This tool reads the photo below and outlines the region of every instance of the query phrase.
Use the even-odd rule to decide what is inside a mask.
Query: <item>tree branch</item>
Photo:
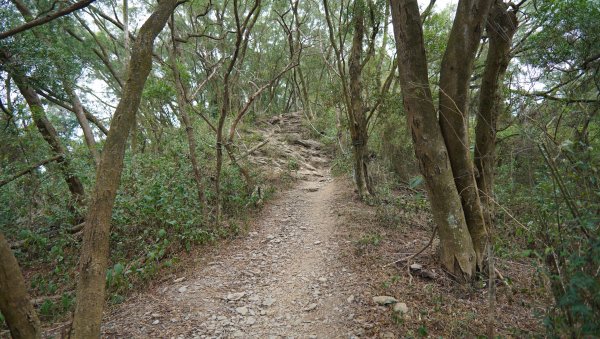
[[[63,153],[55,156],[41,161],[21,171],[6,179],[2,180],[0,180],[0,187],[4,186],[5,185],[34,170],[39,167],[49,163],[55,161],[62,159],[64,157]]]
[[[38,26],[39,26],[75,11],[86,7],[96,0],[82,0],[62,9],[35,19],[15,28],[0,33],[0,40],[1,40],[14,35]]]

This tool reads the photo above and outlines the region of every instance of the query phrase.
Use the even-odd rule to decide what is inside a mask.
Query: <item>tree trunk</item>
[[[11,73],[11,75],[15,81],[19,90],[25,99],[29,107],[35,124],[38,130],[44,139],[50,146],[54,155],[65,155],[61,159],[57,160],[74,202],[76,207],[83,207],[85,195],[83,186],[80,180],[72,171],[68,158],[67,153],[60,140],[57,131],[48,119],[39,97],[33,88],[29,86],[25,77],[19,74]],[[6,62],[7,58],[6,54],[3,54],[3,61]]]
[[[63,86],[66,93],[69,97],[72,103],[74,112],[83,132],[85,141],[88,148],[94,160],[96,167],[98,164],[100,159],[99,154],[96,148],[96,143],[88,120],[85,114],[83,107],[79,98],[71,86],[65,78],[63,81]]]
[[[468,127],[468,101],[469,87],[475,56],[492,0],[460,0],[441,66],[439,104],[441,129],[447,149],[457,189],[460,194],[466,221],[471,235],[476,255],[477,265],[481,269],[487,242],[487,232],[474,174],[474,169],[470,154]]]
[[[350,105],[347,109],[349,121],[349,127],[352,141],[354,160],[354,176],[359,197],[363,199],[373,194],[368,173],[367,161],[368,159],[368,138],[367,123],[362,95],[361,75],[362,71],[361,57],[362,53],[364,36],[364,16],[365,4],[360,0],[356,0],[354,6],[354,33],[351,51],[349,61],[349,91]]]
[[[152,51],[155,38],[163,28],[178,3],[178,0],[160,0],[154,11],[141,27],[137,38],[132,47],[131,60],[128,66],[128,75],[123,90],[122,97],[115,111],[97,171],[96,182],[84,230],[76,304],[71,334],[72,338],[99,338],[105,291],[105,278],[108,261],[111,215],[123,167],[123,161],[127,139],[131,131],[140,102],[143,88],[152,66]]]
[[[12,252],[9,244],[2,233],[0,231],[0,310],[9,328],[12,338],[17,339],[41,338],[42,333],[39,319],[29,298],[25,282],[17,261]]]
[[[193,126],[188,113],[187,108],[188,103],[187,101],[188,95],[181,78],[178,67],[177,62],[180,53],[176,39],[176,32],[174,20],[171,26],[173,47],[172,54],[172,69],[177,95],[177,101],[179,108],[181,122],[185,128],[185,130],[188,142],[189,155],[197,191],[199,202],[201,206],[202,215],[205,214],[207,203],[204,191],[204,186],[202,182],[202,174],[196,156],[196,143]]]
[[[516,31],[518,24],[515,13],[507,10],[509,6],[497,0],[489,15],[487,26],[487,32],[489,39],[489,44],[480,93],[479,109],[476,127],[474,161],[478,171],[477,182],[480,194],[485,219],[488,226],[492,226],[493,206],[493,188],[495,161],[496,127],[498,117],[502,108],[500,86],[509,63],[512,38]]]
[[[73,111],[83,131],[86,144],[94,159],[96,166],[98,165],[99,157],[98,153],[96,149],[95,142],[85,111],[76,93],[74,92],[73,87],[69,80],[63,76],[62,81],[65,92],[68,96],[73,106]],[[23,17],[28,22],[35,20],[32,12],[28,9],[26,5],[19,0],[11,0],[15,5]],[[34,30],[33,33],[36,38],[46,44],[49,48],[51,44],[39,31]],[[66,67],[61,63],[57,63],[58,68]]]
[[[461,280],[470,279],[476,271],[475,253],[463,211],[459,194],[456,186],[445,143],[438,122],[429,84],[421,21],[417,0],[391,0],[393,26],[395,35],[401,86],[403,94],[404,107],[406,111],[420,170],[425,180],[435,221],[439,229],[440,241],[440,260],[444,268]]]

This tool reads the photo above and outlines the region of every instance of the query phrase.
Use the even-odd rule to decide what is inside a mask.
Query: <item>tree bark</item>
[[[460,0],[442,62],[440,77],[440,93],[439,97],[440,125],[447,149],[457,189],[460,194],[466,220],[476,254],[477,265],[481,269],[487,242],[487,232],[474,174],[474,168],[470,154],[468,127],[468,103],[469,85],[476,53],[492,0]]]
[[[500,87],[510,60],[510,51],[512,40],[518,25],[515,13],[508,10],[508,6],[501,1],[496,1],[490,12],[486,29],[489,40],[489,44],[479,98],[479,109],[476,126],[474,159],[475,165],[478,171],[477,182],[485,218],[487,225],[492,226],[493,207],[492,203],[495,161],[496,125],[502,107]]]
[[[69,190],[71,193],[75,206],[82,207],[84,203],[85,194],[83,185],[79,179],[72,171],[66,150],[64,148],[56,130],[47,117],[39,97],[33,88],[29,86],[28,82],[26,77],[13,71],[11,75],[29,107],[35,124],[38,130],[44,139],[50,146],[54,155],[65,155],[56,161],[58,163]],[[4,51],[0,51],[2,55],[2,61],[7,62],[9,57]]]
[[[96,166],[98,165],[99,157],[95,144],[95,140],[83,107],[79,98],[73,89],[71,82],[64,75],[62,78],[63,87],[73,106],[73,111],[83,131],[85,142],[93,157]],[[12,0],[25,20],[29,22],[35,20],[33,14],[21,0]],[[39,31],[34,31],[33,33],[39,40],[44,42],[49,48],[51,44]],[[64,64],[58,62],[57,64],[58,68],[65,68]]]
[[[11,251],[10,246],[0,231],[0,310],[3,315],[11,333],[13,339],[18,339],[41,338],[42,335],[40,322],[28,295],[24,279],[16,259]]]
[[[96,182],[84,229],[79,278],[77,289],[77,298],[71,334],[72,338],[99,338],[105,291],[105,279],[108,262],[111,215],[123,167],[123,161],[127,140],[130,133],[140,104],[142,91],[152,66],[152,53],[154,40],[164,26],[177,5],[179,0],[160,0],[154,11],[141,27],[139,34],[132,47],[127,79],[124,86],[122,97],[115,111],[96,174]]]
[[[361,80],[362,66],[361,59],[365,29],[364,25],[365,3],[361,0],[356,0],[354,4],[354,33],[351,51],[349,61],[349,91],[350,105],[347,109],[348,112],[350,133],[352,141],[354,161],[354,174],[359,198],[364,199],[373,194],[370,182],[367,163],[368,155],[368,137],[366,113],[362,96],[362,85]]]
[[[98,151],[97,151],[95,139],[88,120],[83,107],[79,98],[72,87],[68,82],[69,81],[63,78],[63,87],[66,93],[69,97],[73,106],[73,110],[79,123],[84,135],[84,139],[89,150],[94,160],[95,165],[98,166],[100,158]]]
[[[447,151],[437,118],[429,83],[421,20],[417,0],[391,0],[392,19],[395,37],[404,107],[406,111],[420,170],[425,180],[435,221],[438,227],[440,236],[440,261],[444,268],[461,280],[469,280],[476,271],[475,253],[463,211],[458,191],[454,182],[454,178]]]
[[[186,88],[183,83],[178,68],[177,61],[180,54],[177,41],[176,40],[176,30],[174,20],[171,25],[173,49],[172,52],[172,64],[171,64],[177,96],[177,101],[179,108],[180,118],[185,130],[188,142],[189,155],[197,191],[199,202],[201,206],[201,210],[203,215],[205,214],[207,203],[204,191],[204,186],[202,182],[202,175],[196,155],[196,141],[193,126],[187,110],[188,104],[188,96]]]
[[[231,78],[234,67],[243,54],[244,48],[249,38],[250,32],[260,13],[261,0],[256,0],[244,20],[240,22],[238,3],[237,0],[233,0],[233,4],[234,14],[237,26],[235,48],[232,56],[223,78],[223,93],[221,109],[216,131],[216,159],[215,182],[216,206],[216,227],[220,224],[222,212],[221,177],[223,158],[223,147],[230,147],[223,143],[228,141],[224,137],[224,126],[227,115],[231,108],[231,102],[230,98],[231,92]]]

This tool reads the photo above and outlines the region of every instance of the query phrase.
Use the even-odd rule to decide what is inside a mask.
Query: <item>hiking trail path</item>
[[[348,265],[340,248],[348,246],[349,240],[342,235],[341,219],[336,207],[340,202],[335,198],[345,191],[352,191],[347,182],[331,178],[327,157],[322,152],[320,142],[301,138],[301,115],[292,115],[272,118],[262,131],[270,141],[271,153],[275,150],[299,162],[294,174],[299,179],[291,189],[278,193],[257,216],[247,234],[209,249],[202,257],[194,259],[193,268],[184,270],[183,275],[172,276],[146,291],[130,297],[122,304],[112,308],[105,318],[103,329],[103,337],[171,338],[359,338],[363,332],[365,319],[356,319],[363,307],[359,301],[361,295],[366,293],[363,278]],[[281,167],[287,165],[285,158],[266,157],[260,152],[249,161],[264,166]]]

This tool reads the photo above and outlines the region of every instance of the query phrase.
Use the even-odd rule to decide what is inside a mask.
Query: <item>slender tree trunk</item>
[[[395,35],[401,86],[403,95],[403,100],[421,173],[425,179],[435,221],[439,229],[440,241],[440,260],[444,268],[460,279],[470,279],[476,271],[475,253],[463,211],[458,191],[454,182],[454,178],[447,151],[437,118],[429,83],[421,20],[417,0],[391,0],[392,21]]]
[[[17,261],[12,252],[9,244],[2,233],[0,231],[0,311],[5,318],[6,323],[8,326],[13,339],[18,339],[41,338],[42,334],[41,329],[40,322],[28,295],[25,282]]]
[[[439,97],[440,123],[441,129],[447,148],[456,186],[460,195],[466,220],[473,242],[478,267],[481,268],[487,243],[487,232],[474,174],[474,168],[470,154],[468,127],[468,105],[469,85],[476,53],[492,0],[460,0],[443,59],[440,77],[440,93]]]
[[[77,298],[71,334],[72,338],[99,338],[105,292],[105,279],[108,262],[111,215],[123,167],[123,161],[127,139],[133,126],[136,114],[140,104],[143,88],[152,66],[152,51],[155,38],[163,28],[178,3],[178,0],[160,0],[154,11],[141,27],[137,38],[132,47],[131,60],[128,66],[128,76],[123,89],[122,97],[115,111],[97,171],[96,182],[84,230],[77,289]]]
[[[370,182],[367,163],[368,157],[368,139],[367,122],[365,114],[366,112],[362,96],[362,86],[361,79],[362,67],[361,60],[364,36],[364,23],[365,5],[362,0],[356,0],[354,6],[354,33],[351,51],[349,61],[349,90],[350,106],[348,109],[349,127],[352,141],[354,160],[354,170],[356,184],[359,196],[362,200],[373,194]]]
[[[73,106],[73,111],[83,131],[86,144],[92,155],[97,166],[99,159],[99,155],[95,146],[95,141],[87,118],[82,105],[72,86],[67,78],[63,76],[62,81],[65,92],[69,97]],[[33,14],[29,10],[20,0],[12,0],[26,21],[30,21],[34,20]],[[44,42],[48,46],[50,44],[46,38],[38,31],[33,31],[33,33],[39,40]],[[59,63],[57,67],[66,67]]]
[[[215,184],[216,206],[216,225],[220,225],[222,210],[221,177],[223,158],[223,147],[228,147],[223,144],[228,141],[224,137],[224,127],[226,118],[228,113],[231,109],[231,94],[232,72],[237,62],[242,59],[250,32],[260,13],[261,0],[255,0],[253,7],[249,10],[248,15],[244,18],[243,23],[238,28],[236,35],[235,49],[225,73],[223,83],[223,90],[222,105],[216,131],[216,163]],[[233,0],[234,14],[237,21],[240,21],[238,4],[237,0]]]
[[[474,161],[478,172],[477,181],[487,226],[492,226],[493,206],[492,202],[495,161],[496,127],[498,117],[502,108],[500,87],[510,60],[510,51],[512,40],[518,25],[515,13],[508,10],[508,6],[497,0],[490,13],[486,27],[489,40],[488,52],[480,92],[479,110],[476,125]]]
[[[80,125],[82,129],[84,136],[85,141],[88,148],[93,157],[96,167],[98,164],[100,159],[98,151],[97,151],[95,139],[87,118],[84,111],[83,107],[79,98],[67,80],[63,79],[63,86],[66,93],[71,100],[73,106],[73,110]]]
[[[172,69],[177,95],[177,99],[181,121],[185,129],[188,142],[189,155],[197,191],[199,201],[203,216],[205,213],[207,204],[204,192],[204,186],[202,182],[202,175],[196,155],[196,143],[193,126],[187,110],[188,104],[187,98],[188,98],[187,90],[182,81],[177,63],[178,58],[180,54],[176,38],[176,30],[174,20],[171,25],[173,47],[172,54]]]
[[[47,117],[39,97],[33,88],[29,86],[25,77],[17,74],[11,74],[21,93],[25,99],[30,109],[35,125],[42,136],[50,146],[55,155],[65,155],[61,159],[57,160],[76,207],[83,207],[85,195],[83,186],[80,180],[72,171],[66,150],[63,146],[56,130]]]

